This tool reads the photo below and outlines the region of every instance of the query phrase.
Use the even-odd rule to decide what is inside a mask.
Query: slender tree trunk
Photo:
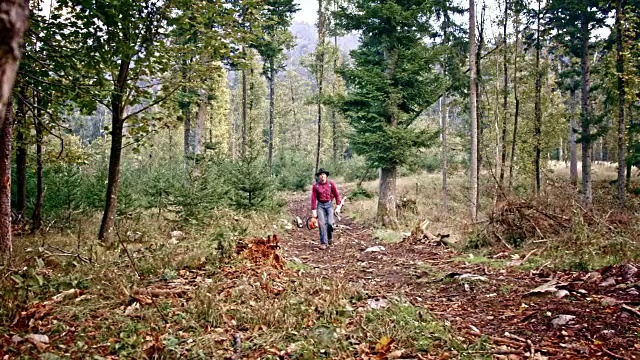
[[[5,124],[0,135],[0,175],[2,179],[0,182],[0,244],[2,249],[2,253],[8,255],[12,253],[12,233],[11,222],[12,218],[11,205],[11,163],[13,128],[14,117],[13,110],[13,106],[10,100],[5,109],[5,116],[4,118]]]
[[[570,125],[569,131],[570,139],[570,182],[572,186],[576,187],[578,182],[577,157],[576,130],[575,118],[576,110],[575,111],[576,103],[576,94],[575,90],[571,89],[570,92]]]
[[[247,94],[247,80],[246,69],[242,69],[241,75],[242,77],[242,117],[241,132],[242,136],[241,145],[241,157],[244,158],[246,154],[247,140],[247,115],[248,111]]]
[[[377,222],[381,224],[386,228],[397,229],[399,226],[397,218],[396,186],[397,176],[397,166],[390,166],[388,167],[384,167],[380,169],[379,196],[377,210]]]
[[[513,181],[513,172],[516,155],[517,143],[517,137],[519,117],[520,101],[518,93],[518,63],[519,41],[519,14],[516,14],[514,21],[515,31],[514,67],[513,84],[513,88],[515,104],[514,115],[514,124],[512,138],[509,166],[509,189],[512,189]]]
[[[470,103],[471,125],[471,152],[470,175],[470,215],[472,221],[476,221],[477,217],[478,181],[478,133],[477,98],[476,65],[476,56],[475,19],[475,7],[474,0],[469,0],[469,41],[470,45],[469,54],[470,78]]]
[[[25,103],[23,97],[27,95],[22,90],[18,100],[18,106],[16,120],[16,127],[15,131],[16,143],[16,212],[18,216],[18,221],[20,222],[24,221],[24,219],[26,208],[27,186],[27,167],[28,145],[26,142],[25,132],[28,132],[27,125]]]
[[[268,148],[268,166],[271,172],[273,171],[272,163],[273,157],[274,140],[275,122],[275,75],[276,75],[274,59],[270,59],[269,62],[269,121]]]
[[[42,210],[44,193],[43,184],[43,159],[42,157],[43,153],[42,149],[43,135],[43,130],[40,110],[38,109],[36,118],[34,119],[36,136],[36,195],[33,214],[32,215],[32,233],[36,233],[42,226]]]
[[[503,115],[501,141],[501,156],[500,163],[499,184],[500,188],[504,188],[504,181],[507,153],[507,144],[506,140],[507,136],[507,122],[508,100],[508,77],[507,36],[508,14],[508,0],[505,0],[504,18],[503,27],[503,107]]]
[[[125,104],[124,103],[124,92],[125,86],[128,80],[128,75],[130,64],[130,60],[124,59],[120,61],[120,67],[115,89],[111,95],[112,125],[112,137],[110,154],[105,208],[98,237],[102,241],[107,245],[111,244],[117,209],[120,181],[119,181],[123,134]]]
[[[208,94],[204,91],[200,96],[200,100],[198,106],[194,135],[192,142],[194,145],[193,149],[195,154],[200,154],[204,152],[205,135],[205,131],[206,121],[209,103],[208,102]]]
[[[484,91],[484,84],[482,76],[482,53],[484,45],[484,28],[485,12],[486,8],[483,2],[478,32],[478,40],[476,44],[476,59],[475,80],[476,102],[476,124],[477,138],[476,147],[477,161],[476,184],[476,207],[479,206],[480,200],[480,194],[479,190],[480,186],[480,173],[482,169],[484,159],[482,150],[483,134],[484,130],[483,125],[484,116],[483,109],[481,105],[482,93],[486,95],[487,91],[480,92],[481,86]]]
[[[334,164],[338,163],[337,162],[338,145],[337,138],[337,120],[336,111],[334,106],[332,106],[331,118],[332,124],[332,159]],[[336,93],[336,72],[338,64],[338,54],[335,55],[333,62],[333,70],[332,89],[332,93],[335,97]],[[337,37],[338,36],[334,35],[334,46],[337,52],[338,50]]]
[[[447,95],[445,92],[441,100],[441,107],[443,103],[445,107],[444,115],[442,115],[442,109],[441,109],[442,123],[442,185],[443,207],[445,213],[448,213],[447,179],[448,156],[447,149],[447,136],[449,109]]]
[[[581,95],[581,126],[582,148],[582,188],[585,205],[589,208],[592,204],[591,164],[591,151],[592,147],[589,105],[590,72],[589,53],[588,47],[590,36],[587,19],[583,14],[581,22],[582,55],[581,62],[582,84]]]
[[[324,51],[325,45],[325,16],[323,6],[323,0],[318,0],[318,4],[319,8],[318,13],[319,18],[318,23],[318,45],[316,61],[317,70],[316,79],[318,87],[317,112],[317,139],[316,150],[315,169],[314,173],[317,173],[319,168],[321,144],[322,114],[323,83],[324,75],[324,67],[325,55]]]
[[[540,38],[540,24],[541,0],[538,0],[538,9],[536,15],[537,19],[536,42],[536,46],[535,69],[536,73],[535,86],[535,103],[534,107],[535,117],[534,129],[535,147],[535,158],[534,162],[535,176],[535,193],[539,194],[541,190],[541,175],[540,171],[541,151],[541,92],[541,80],[542,75],[540,69],[540,53],[541,49]]]
[[[618,203],[621,208],[625,205],[625,201],[626,189],[625,185],[626,155],[626,130],[625,107],[625,100],[624,67],[624,57],[622,41],[622,22],[624,6],[624,0],[616,0],[616,17],[615,21],[616,35],[616,66],[618,94],[618,151],[619,155],[618,162]]]

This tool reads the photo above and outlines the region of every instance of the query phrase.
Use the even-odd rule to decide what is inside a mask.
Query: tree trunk
[[[483,4],[478,32],[478,40],[476,44],[476,55],[475,59],[476,63],[475,74],[476,108],[476,155],[477,159],[476,182],[476,198],[475,202],[476,206],[476,214],[480,197],[479,189],[480,173],[482,168],[483,158],[482,146],[483,136],[483,122],[484,116],[481,104],[481,97],[482,93],[486,94],[486,91],[482,92],[480,90],[481,81],[484,89],[484,83],[482,80],[482,68],[481,66],[482,52],[484,45],[484,29],[485,11],[486,9],[485,4]]]
[[[12,230],[11,193],[11,169],[13,126],[14,117],[11,99],[6,105],[4,119],[5,123],[0,134],[0,175],[2,179],[0,182],[0,246],[4,255],[10,255],[12,252]]]
[[[98,238],[106,244],[111,245],[113,226],[114,228],[117,209],[119,187],[120,185],[119,179],[122,148],[124,117],[125,105],[123,96],[125,87],[128,80],[128,75],[130,64],[130,60],[123,59],[120,63],[120,67],[115,89],[113,91],[111,95],[112,127],[112,139],[110,153],[107,188],[104,211]]]
[[[513,84],[513,88],[515,104],[514,117],[514,125],[512,137],[511,151],[509,165],[509,189],[511,189],[513,184],[513,171],[516,153],[517,137],[520,104],[518,92],[518,62],[519,40],[519,14],[516,14],[514,21],[515,33],[514,67]]]
[[[536,15],[537,19],[536,42],[536,46],[535,69],[536,73],[535,84],[535,106],[534,104],[535,120],[534,126],[535,154],[534,166],[535,174],[535,193],[539,194],[541,190],[541,175],[540,171],[541,151],[541,92],[541,80],[542,75],[540,69],[540,53],[541,49],[540,38],[540,24],[541,0],[538,0],[538,7]]]
[[[32,218],[32,233],[36,233],[42,226],[42,209],[44,192],[43,187],[43,161],[42,154],[43,128],[41,122],[40,112],[39,110],[35,120],[36,142],[36,196]]]
[[[447,149],[447,136],[449,109],[447,95],[445,92],[441,100],[442,131],[442,185],[443,207],[445,213],[448,213],[448,207],[447,184],[447,162],[448,158]],[[442,103],[445,107],[444,115],[442,115]]]
[[[582,187],[584,203],[589,208],[592,204],[591,163],[591,149],[592,147],[589,104],[590,68],[588,47],[590,38],[589,25],[583,13],[581,23],[582,54],[581,63],[582,88],[581,91],[581,124],[582,152]]]
[[[337,162],[338,145],[337,138],[337,118],[336,113],[335,106],[332,106],[331,118],[332,124],[332,159],[334,164],[338,163]],[[338,58],[339,56],[337,40],[337,35],[334,34],[334,46],[337,52],[338,52],[334,58],[333,65],[332,95],[335,96],[336,94],[336,72],[338,64]],[[337,3],[336,8],[337,10]]]
[[[275,75],[276,75],[274,59],[270,59],[269,64],[269,123],[268,146],[268,166],[272,174],[273,171],[273,156],[274,142],[275,120]]]
[[[242,69],[241,75],[242,77],[242,117],[241,132],[242,136],[241,145],[241,158],[244,158],[246,154],[247,140],[247,115],[248,111],[247,94],[247,80],[246,69]]]
[[[18,100],[18,106],[16,120],[16,176],[16,212],[19,222],[23,222],[26,209],[27,183],[27,167],[28,145],[26,142],[25,134],[28,130],[26,115],[25,103],[23,97],[27,95],[22,90]]]
[[[201,154],[204,152],[205,134],[205,127],[208,109],[209,104],[208,101],[208,94],[204,91],[200,96],[200,100],[198,106],[194,135],[194,139],[191,141],[194,145],[194,154]]]
[[[500,162],[499,185],[501,189],[503,189],[507,154],[507,145],[506,141],[507,133],[507,121],[508,99],[508,80],[507,35],[508,13],[508,0],[506,0],[505,3],[503,29],[503,107],[503,115],[501,139],[501,157]]]
[[[324,52],[325,42],[325,18],[323,6],[323,0],[318,0],[319,9],[318,14],[319,18],[318,23],[318,44],[316,60],[317,71],[316,75],[316,79],[318,87],[317,112],[317,132],[318,130],[316,147],[315,172],[316,174],[319,168],[321,144],[322,114],[323,83],[324,73],[324,66],[325,56]]]
[[[386,228],[397,229],[399,226],[397,218],[396,203],[396,190],[397,170],[397,166],[390,166],[388,167],[384,167],[380,169],[379,197],[378,201],[376,221],[386,227]]]
[[[618,203],[621,208],[625,205],[625,201],[626,189],[625,185],[626,155],[626,135],[625,103],[624,64],[624,57],[622,41],[622,20],[624,7],[623,0],[616,0],[616,17],[615,21],[616,39],[616,67],[617,77],[618,99],[618,151],[619,155],[618,162]]]
[[[576,187],[578,182],[577,157],[576,133],[575,114],[576,97],[575,90],[571,89],[570,92],[570,114],[571,112],[570,121],[570,174],[570,182],[572,186]]]
[[[469,51],[470,81],[470,103],[471,125],[471,152],[470,175],[470,215],[472,221],[476,221],[477,217],[478,180],[478,139],[477,104],[476,69],[476,54],[475,23],[475,7],[474,0],[469,0],[469,39],[470,47]]]
[[[29,8],[29,0],[3,0],[0,4],[0,34],[3,34],[0,38],[0,133],[5,123],[5,117],[8,112],[8,108],[21,54],[21,48],[23,35],[28,26]]]

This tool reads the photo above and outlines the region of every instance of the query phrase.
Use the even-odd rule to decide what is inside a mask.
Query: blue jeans
[[[321,244],[327,244],[332,242],[333,230],[334,225],[333,204],[333,200],[325,203],[319,202],[317,207],[319,228],[320,236],[320,240]]]

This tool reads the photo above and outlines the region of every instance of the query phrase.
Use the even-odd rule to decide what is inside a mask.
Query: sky
[[[294,21],[297,22],[303,22],[311,24],[315,23],[317,16],[318,0],[297,0],[298,5],[299,3],[300,10],[295,14]]]

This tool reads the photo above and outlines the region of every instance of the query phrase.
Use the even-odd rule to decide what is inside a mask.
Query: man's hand
[[[342,204],[340,205],[338,205],[335,210],[334,213],[338,218],[340,218],[340,214],[342,206]]]
[[[312,210],[312,217],[317,218],[317,210]]]

